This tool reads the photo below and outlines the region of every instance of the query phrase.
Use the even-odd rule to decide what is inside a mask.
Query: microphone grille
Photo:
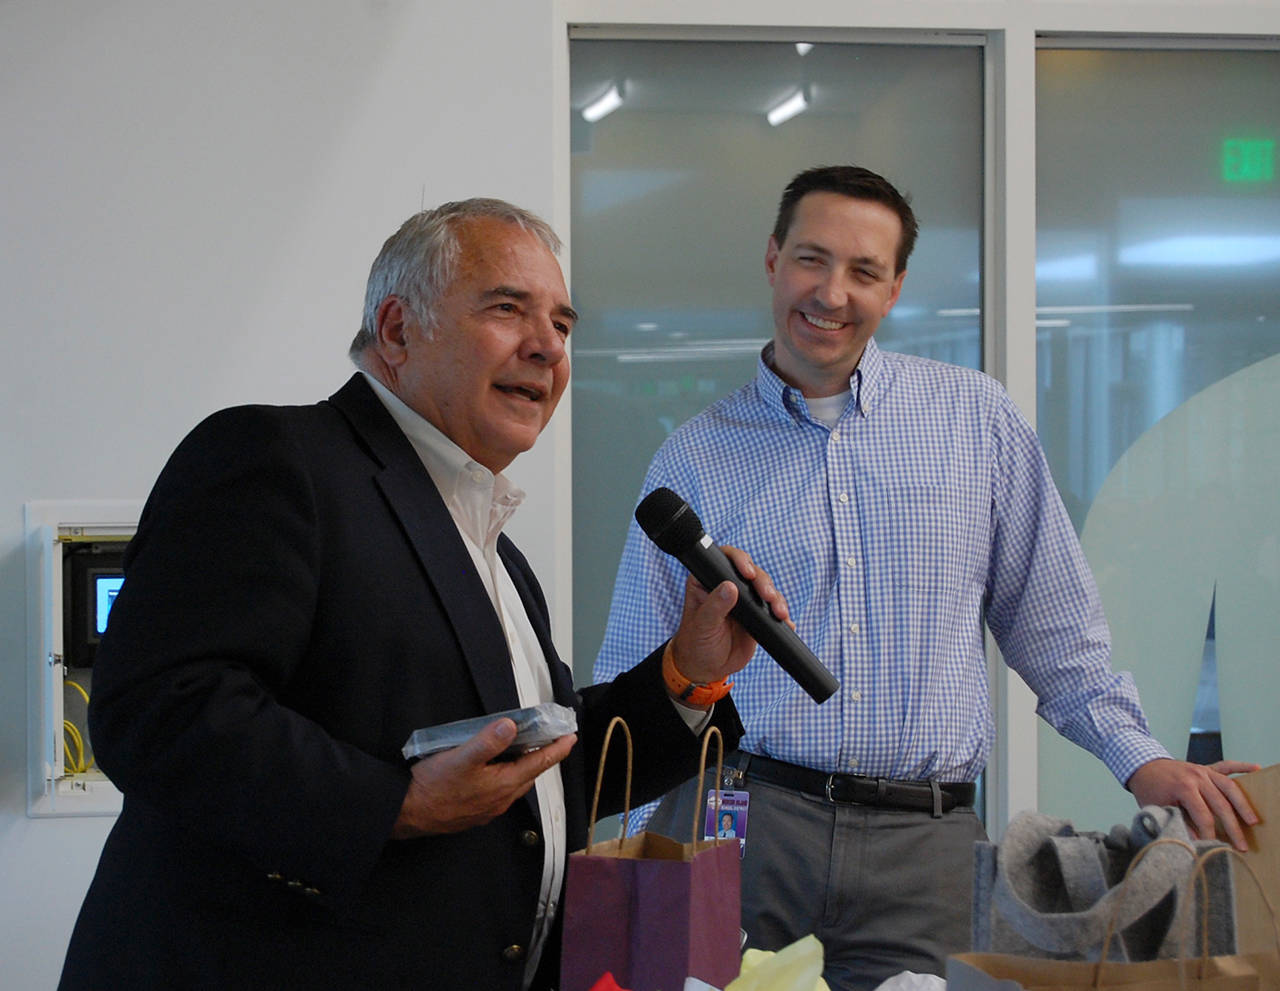
[[[696,514],[681,497],[668,488],[660,487],[649,493],[636,508],[635,515],[638,524],[658,547],[669,554],[677,555],[701,539],[704,534],[703,526]]]

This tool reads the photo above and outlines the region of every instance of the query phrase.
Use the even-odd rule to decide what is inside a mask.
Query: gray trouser
[[[947,955],[969,949],[974,843],[987,837],[972,808],[958,808],[935,820],[929,813],[832,803],[824,799],[752,780],[749,769],[745,787],[750,794],[745,855],[742,864],[742,918],[748,947],[777,951],[811,932],[824,944],[824,978],[834,991],[868,991],[902,970],[943,975]],[[687,842],[696,782],[690,781],[665,797],[646,828]]]

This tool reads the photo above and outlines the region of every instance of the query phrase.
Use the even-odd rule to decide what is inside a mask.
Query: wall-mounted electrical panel
[[[136,532],[142,502],[134,500],[50,501],[25,504],[28,610],[28,816],[114,815],[121,809],[122,795],[96,767],[87,720],[88,703],[92,693],[94,658],[116,594],[124,581],[121,562],[126,544]]]

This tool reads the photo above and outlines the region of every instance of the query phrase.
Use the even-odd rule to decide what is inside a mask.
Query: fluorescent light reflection
[[[808,102],[802,89],[768,111],[766,115],[769,125],[777,126],[804,111],[808,106]]]
[[[594,123],[616,110],[622,105],[623,99],[618,86],[614,83],[606,93],[585,107],[581,112],[582,116],[587,122]]]
[[[1189,303],[1166,303],[1164,304],[1130,304],[1045,306],[1036,308],[1037,314],[1047,314],[1070,315],[1106,313],[1161,312],[1185,312],[1194,310],[1194,305]]]
[[[1261,235],[1187,235],[1164,238],[1122,248],[1118,258],[1121,264],[1135,266],[1204,267],[1234,267],[1261,264],[1280,261],[1280,237]]]
[[[1036,262],[1036,281],[1043,282],[1091,281],[1098,278],[1098,264],[1096,255],[1090,254],[1052,259]]]
[[[1057,316],[1120,313],[1142,313],[1187,312],[1195,310],[1194,303],[1154,303],[1152,304],[1132,304],[1037,306],[1035,310],[1037,315],[1050,315]],[[938,317],[976,317],[980,311],[976,308],[952,308],[935,310]]]
[[[755,339],[732,339],[694,344],[665,347],[616,349],[600,348],[576,349],[573,356],[577,359],[588,358],[612,358],[619,363],[660,363],[705,360],[719,360],[732,355],[756,354],[769,342],[767,338]]]

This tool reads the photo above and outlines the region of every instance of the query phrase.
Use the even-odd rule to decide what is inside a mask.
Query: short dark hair
[[[815,192],[830,192],[856,199],[878,202],[892,209],[900,219],[902,230],[895,261],[895,275],[902,272],[913,249],[918,232],[918,223],[906,197],[883,177],[865,168],[847,166],[821,166],[808,169],[795,176],[784,190],[779,206],[772,234],[778,246],[782,245],[793,221],[797,204],[805,195]]]

